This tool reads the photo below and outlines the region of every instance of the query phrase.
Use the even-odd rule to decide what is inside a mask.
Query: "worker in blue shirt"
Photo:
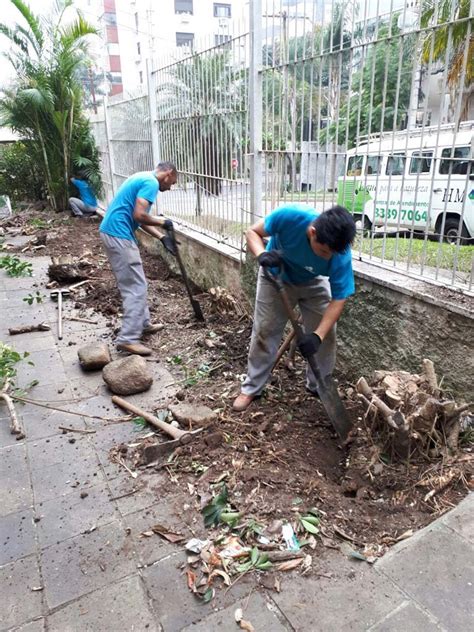
[[[139,227],[154,237],[158,238],[169,252],[175,254],[173,242],[169,236],[158,229],[160,227],[169,230],[173,227],[171,220],[149,215],[149,211],[159,192],[166,192],[177,182],[177,169],[171,162],[162,162],[152,171],[135,173],[123,182],[109,206],[100,225],[100,235],[122,298],[123,308],[122,326],[116,342],[118,350],[143,356],[151,354],[151,349],[139,342],[142,336],[152,334],[159,330],[159,325],[150,323],[150,314],[147,302],[147,284],[135,233]]]
[[[84,173],[80,172],[70,179],[71,183],[78,189],[80,198],[74,197],[69,197],[69,204],[73,216],[78,217],[95,215],[98,206],[95,194]]]
[[[257,258],[261,267],[266,267],[275,273],[280,269],[292,306],[298,304],[302,316],[305,334],[304,340],[298,345],[302,356],[307,358],[317,353],[318,364],[324,377],[332,373],[335,364],[336,350],[336,323],[341,315],[346,300],[355,290],[350,246],[355,236],[356,228],[351,214],[342,207],[334,206],[322,214],[298,204],[288,204],[276,210],[252,226],[246,233],[248,250]],[[233,410],[240,412],[245,410],[262,391],[270,375],[288,318],[277,290],[260,269],[258,277],[253,327],[248,358],[247,374],[239,395],[233,402]],[[317,397],[317,387],[311,370],[307,367],[305,388]],[[271,237],[266,247],[263,240]]]

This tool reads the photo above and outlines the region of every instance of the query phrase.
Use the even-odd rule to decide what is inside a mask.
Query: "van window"
[[[362,174],[362,168],[363,164],[364,156],[351,156],[348,161],[347,172],[347,176],[357,176]]]
[[[474,161],[470,161],[470,146],[465,147],[447,148],[442,150],[442,158],[440,162],[439,173],[445,175],[450,173],[456,175],[466,175],[469,171],[474,173]]]
[[[367,159],[365,173],[367,175],[377,175],[381,173],[382,160],[382,156],[368,156]]]
[[[413,175],[414,174],[430,173],[431,167],[433,152],[431,151],[424,151],[422,152],[414,152],[411,159],[409,173]]]
[[[406,158],[404,154],[395,154],[388,157],[386,169],[386,175],[396,176],[400,176],[404,174]]]

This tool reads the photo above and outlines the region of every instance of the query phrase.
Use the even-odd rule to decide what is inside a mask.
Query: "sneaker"
[[[255,395],[249,395],[241,393],[234,401],[232,405],[232,409],[236,412],[242,412],[246,410],[255,398]]]
[[[160,323],[154,324],[150,323],[150,324],[143,328],[142,335],[150,335],[158,332],[164,329],[164,325]]]
[[[117,350],[122,351],[129,352],[127,353],[143,356],[148,356],[152,354],[152,350],[144,345],[139,343],[118,343],[117,346]]]

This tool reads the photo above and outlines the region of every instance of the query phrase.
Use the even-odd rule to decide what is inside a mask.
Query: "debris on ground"
[[[52,257],[52,262],[48,268],[48,275],[51,281],[56,281],[59,283],[68,283],[85,280],[90,276],[91,262],[86,260],[84,254],[79,260],[69,255],[66,256]]]
[[[198,295],[207,319],[205,328],[193,318],[182,282],[157,255],[141,252],[147,278],[151,320],[164,323],[166,334],[156,333],[147,341],[158,361],[166,365],[179,389],[169,408],[184,404],[194,410],[205,404],[213,414],[206,422],[177,417],[157,406],[151,390],[148,410],[168,425],[178,420],[180,433],[201,430],[189,443],[164,440],[161,429],[138,436],[132,447],[118,444],[109,455],[134,478],[138,490],[157,471],[174,483],[166,492],[169,505],[194,513],[202,527],[192,531],[194,546],[187,551],[186,579],[191,590],[201,598],[211,599],[218,584],[234,583],[246,572],[278,592],[281,574],[292,572],[317,575],[322,549],[339,549],[355,561],[371,563],[397,542],[408,537],[459,502],[472,484],[474,429],[472,410],[459,410],[466,405],[450,398],[426,362],[418,377],[404,371],[378,372],[365,383],[350,384],[339,374],[339,387],[355,429],[352,438],[342,449],[339,445],[321,403],[305,391],[305,363],[297,352],[291,360],[291,372],[281,363],[275,370],[263,396],[238,416],[230,408],[243,380],[252,325],[248,308],[228,291],[216,288]],[[68,256],[89,281],[75,289],[72,318],[94,319],[94,313],[104,315],[110,339],[120,323],[121,299],[98,236],[98,220],[82,220],[79,239],[75,222],[40,210],[9,217],[12,228],[34,237],[31,221],[37,217],[48,224],[45,248],[28,256]],[[205,528],[199,513],[207,506],[214,525]],[[399,429],[400,417],[408,424],[408,450]],[[226,482],[227,499],[222,508],[214,503]],[[181,528],[163,526],[162,532],[180,535]],[[143,424],[136,415],[130,423]],[[390,411],[376,405],[379,399]],[[288,537],[289,529],[289,524],[296,538]],[[222,552],[238,554],[236,560]],[[256,568],[271,562],[272,568]],[[430,426],[428,411],[434,411]],[[157,497],[163,494],[162,488],[156,490]]]

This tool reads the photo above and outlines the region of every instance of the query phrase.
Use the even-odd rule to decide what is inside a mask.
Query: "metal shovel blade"
[[[336,382],[330,374],[323,379],[316,364],[316,360],[314,357],[307,360],[315,376],[319,396],[323,405],[332,424],[338,435],[342,441],[346,440],[352,427],[347,411],[339,395]]]

